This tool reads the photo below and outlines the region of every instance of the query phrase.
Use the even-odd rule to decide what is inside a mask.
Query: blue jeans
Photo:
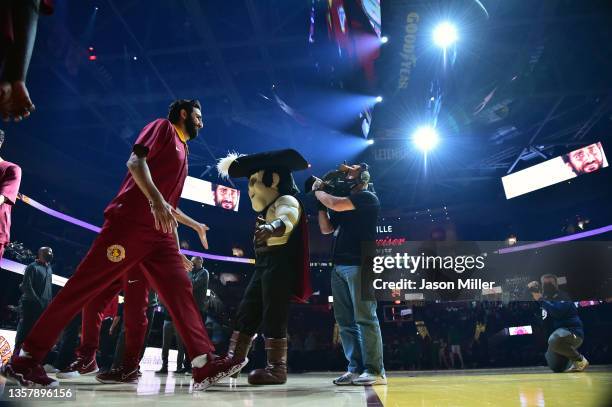
[[[382,336],[376,310],[376,301],[363,301],[361,297],[361,279],[360,266],[344,265],[336,265],[332,272],[331,280],[334,314],[339,327],[341,339],[345,355],[349,363],[347,371],[354,373],[384,374]]]

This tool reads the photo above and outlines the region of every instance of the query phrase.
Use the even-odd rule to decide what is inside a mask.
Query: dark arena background
[[[160,302],[148,311],[150,327],[137,381],[102,385],[94,374],[62,379],[82,338],[80,311],[44,360],[45,369],[73,398],[50,397],[47,402],[88,406],[140,404],[238,406],[612,406],[612,187],[612,172],[607,163],[612,154],[612,13],[608,0],[207,0],[56,0],[42,5],[25,85],[35,107],[27,119],[3,122],[2,159],[20,166],[22,174],[17,197],[12,203],[5,178],[1,182],[3,227],[11,227],[0,269],[0,385],[3,402],[36,404],[42,396],[23,392],[7,372],[16,347],[16,330],[26,324],[28,288],[49,284],[23,280],[40,247],[52,247],[52,296],[60,292],[87,253],[103,223],[105,206],[117,195],[135,141],[145,125],[167,115],[169,105],[176,99],[199,99],[203,124],[198,137],[188,143],[188,178],[178,204],[184,213],[209,227],[207,250],[196,232],[182,224],[178,229],[181,251],[190,258],[202,256],[210,277],[205,293],[205,327],[220,356],[227,352],[239,305],[255,269],[253,234],[257,215],[251,206],[248,178],[220,178],[216,163],[230,152],[248,154],[294,148],[308,161],[309,169],[293,172],[308,227],[312,294],[305,303],[290,304],[286,384],[258,387],[247,383],[247,373],[266,364],[266,347],[261,329],[248,355],[249,361],[237,378],[225,378],[204,392],[196,391],[189,367],[176,373],[179,343],[168,334],[167,373],[161,373],[163,339],[170,317]],[[485,253],[495,267],[462,275],[436,270],[398,273],[398,278],[446,282],[464,278],[495,280],[494,287],[461,292],[387,287],[376,292],[386,384],[336,386],[332,381],[347,369],[331,285],[335,236],[320,233],[317,197],[304,187],[308,176],[322,177],[342,164],[368,163],[370,187],[381,201],[374,242],[377,255],[393,256],[414,244],[422,255],[454,256]],[[552,372],[549,361],[551,326],[565,328],[564,317],[547,311],[527,284],[553,273],[566,300],[550,302],[570,306],[584,331],[578,360]],[[124,291],[104,311],[95,360],[101,372],[110,369],[122,335]],[[10,54],[20,38],[1,41],[0,106],[11,108]],[[23,21],[14,16],[23,0],[1,0],[0,25],[17,33]],[[121,250],[107,254],[121,262]],[[53,4],[52,14],[43,13],[43,6]]]

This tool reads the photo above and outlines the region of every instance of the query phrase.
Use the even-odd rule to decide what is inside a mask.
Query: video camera
[[[346,162],[339,166],[337,170],[330,171],[324,175],[321,179],[323,182],[320,189],[334,196],[343,197],[349,196],[352,190],[356,185],[364,183],[368,184],[367,190],[374,192],[373,185],[370,181],[369,167],[367,163],[362,163],[357,166],[351,166],[346,164]],[[312,191],[312,187],[318,177],[311,176],[306,180],[304,189],[307,193]],[[359,176],[354,178],[347,178],[350,171],[355,169],[359,169]]]

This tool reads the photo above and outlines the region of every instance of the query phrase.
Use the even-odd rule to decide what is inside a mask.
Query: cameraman
[[[333,253],[334,268],[331,277],[331,284],[334,303],[334,312],[340,331],[340,335],[345,355],[349,363],[347,372],[333,381],[337,385],[387,385],[383,362],[383,349],[381,332],[376,312],[376,301],[366,301],[362,299],[361,255],[362,243],[375,241],[376,227],[380,204],[376,194],[367,190],[370,178],[366,163],[360,165],[342,166],[346,183],[350,190],[347,197],[334,196],[320,189],[325,185],[321,180],[317,179],[312,188],[320,204],[318,214],[320,230],[324,234],[334,234],[335,238]]]
[[[548,349],[545,355],[548,366],[555,372],[579,372],[585,370],[589,364],[588,360],[576,350],[582,345],[584,337],[583,325],[580,319],[575,305],[567,294],[559,290],[557,276],[550,274],[541,275],[542,291],[537,281],[533,281],[527,284],[532,296],[542,307],[542,316],[551,333],[548,340]]]

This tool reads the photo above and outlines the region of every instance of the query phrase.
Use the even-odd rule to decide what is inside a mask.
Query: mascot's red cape
[[[313,292],[310,280],[310,268],[309,245],[309,237],[307,217],[303,207],[300,202],[301,209],[300,226],[300,237],[302,249],[300,252],[296,261],[295,268],[302,271],[298,273],[298,279],[292,299],[293,302],[306,303]]]

